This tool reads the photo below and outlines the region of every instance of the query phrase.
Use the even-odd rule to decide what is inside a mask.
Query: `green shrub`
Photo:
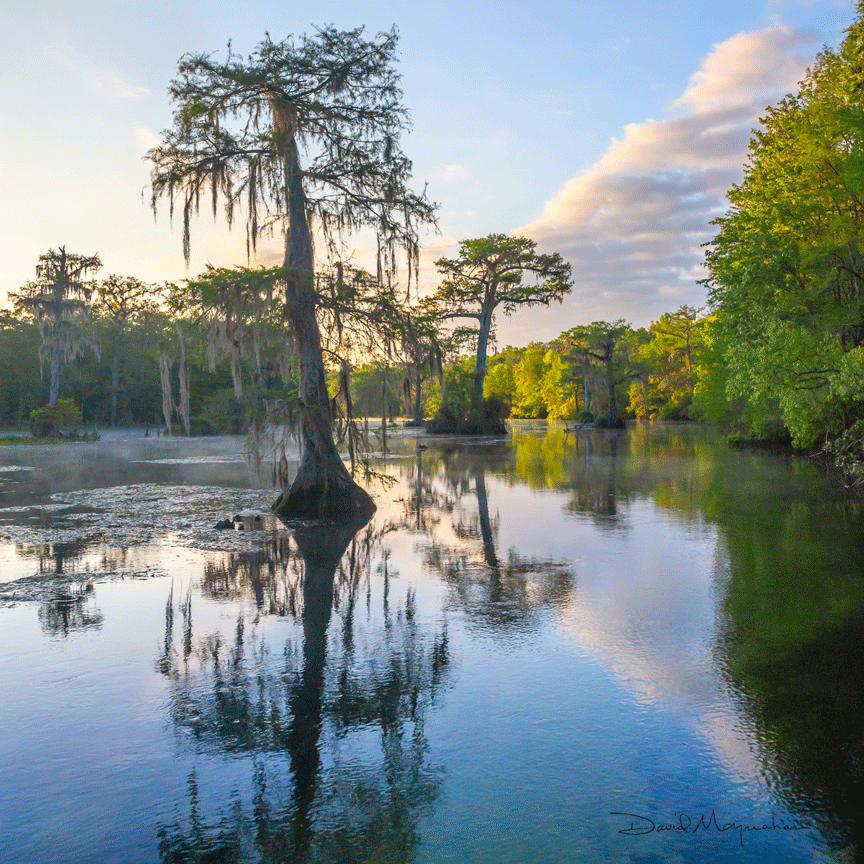
[[[500,435],[507,434],[507,427],[504,421],[509,415],[510,407],[508,403],[497,397],[489,397],[482,400],[478,410],[472,410],[460,401],[454,404],[445,399],[434,418],[427,423],[426,430],[431,434],[486,435]]]
[[[62,427],[82,423],[81,411],[72,399],[58,399],[54,406],[47,405],[32,411],[30,417],[31,421],[30,426],[31,435],[36,438],[58,438]]]

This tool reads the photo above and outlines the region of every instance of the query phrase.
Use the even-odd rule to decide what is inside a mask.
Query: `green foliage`
[[[10,292],[10,297],[19,311],[31,314],[38,325],[42,343],[38,353],[40,370],[44,361],[48,361],[50,373],[49,404],[54,405],[58,401],[63,366],[73,360],[81,357],[87,347],[99,356],[100,346],[83,324],[89,313],[88,303],[94,287],[86,278],[100,269],[101,263],[98,255],[88,256],[66,252],[63,246],[56,252],[52,249],[40,256],[36,269],[37,279],[29,282],[17,292]]]
[[[546,353],[545,346],[538,343],[531,343],[524,351],[520,360],[514,370],[514,376],[515,389],[512,413],[514,417],[527,418],[545,418],[547,414],[547,407],[543,391],[543,383],[546,372],[546,367],[544,361]]]
[[[496,234],[485,237],[461,242],[458,259],[441,258],[435,262],[440,273],[445,277],[435,294],[432,303],[443,311],[446,317],[461,317],[478,318],[487,306],[490,311],[500,306],[506,315],[510,315],[523,305],[547,305],[554,300],[560,301],[572,289],[571,266],[557,253],[550,255],[536,253],[536,243],[528,238]],[[534,276],[534,283],[523,283],[524,275]]]
[[[549,419],[558,420],[568,420],[576,417],[578,407],[576,393],[573,380],[573,373],[567,361],[555,349],[551,348],[546,351],[543,359],[544,365],[544,372],[541,384],[541,393]]]
[[[628,391],[621,392],[621,384],[644,377],[646,373],[646,365],[639,349],[651,338],[644,329],[634,330],[623,318],[613,322],[599,321],[573,328],[560,335],[561,344],[566,346],[573,363],[580,364],[585,391],[592,389],[591,412],[598,416],[597,424],[609,428],[623,427],[623,416],[628,413]],[[583,411],[589,411],[587,398]]]
[[[536,253],[536,243],[530,239],[499,234],[492,234],[486,237],[461,242],[458,259],[440,258],[435,264],[444,278],[434,294],[423,302],[424,309],[439,320],[467,318],[477,321],[476,358],[472,398],[478,410],[484,391],[489,343],[491,338],[495,311],[500,307],[509,316],[520,306],[547,305],[554,300],[560,302],[572,288],[571,267],[558,253],[550,255]],[[532,282],[523,282],[524,276],[532,276]]]
[[[683,305],[675,313],[665,313],[648,328],[649,340],[639,345],[636,354],[644,363],[646,374],[631,383],[630,390],[631,407],[638,419],[682,420],[693,419],[691,410],[697,373],[703,350],[703,319],[698,318],[699,310]]]
[[[83,422],[81,412],[77,405],[70,399],[58,399],[54,405],[47,405],[33,410],[30,415],[31,423],[31,434],[36,438],[57,438],[62,428]]]
[[[232,387],[204,393],[199,412],[191,418],[191,430],[193,435],[240,434],[247,429],[247,407],[242,400],[237,400]]]
[[[858,420],[833,440],[827,443],[825,447],[826,452],[834,457],[837,464],[843,472],[847,482],[851,486],[859,488],[864,487],[864,420]]]
[[[469,405],[467,412],[462,413],[458,404],[444,400],[435,416],[426,424],[426,431],[432,434],[483,435],[504,435],[508,432],[505,420],[509,415],[510,406],[497,397],[489,397],[481,400],[480,406]]]
[[[511,406],[511,411],[516,398],[516,367],[521,361],[526,349],[507,346],[504,350],[489,358],[484,384],[484,397],[489,398],[494,397]]]
[[[495,397],[510,404],[514,401],[516,387],[513,368],[505,362],[493,362],[498,360],[497,356],[490,359],[484,383],[484,397]]]
[[[113,274],[95,284],[95,297],[91,309],[94,325],[98,333],[97,339],[103,344],[110,344],[110,357],[112,365],[111,386],[111,406],[110,423],[116,426],[119,419],[118,410],[131,419],[128,388],[121,392],[120,381],[125,371],[124,362],[128,352],[123,350],[123,345],[133,321],[139,317],[156,311],[160,290],[158,286],[145,283],[133,277],[122,277]]]
[[[797,94],[790,95],[768,111],[752,140],[743,182],[729,191],[729,211],[715,222],[719,230],[707,255],[710,294],[715,320],[711,327],[711,352],[722,356],[713,373],[697,375],[695,401],[707,418],[724,414],[720,392],[722,382],[727,407],[749,434],[764,438],[786,428],[797,446],[811,446],[824,439],[843,439],[844,432],[864,417],[864,398],[857,375],[859,351],[864,343],[864,248],[864,89],[861,85],[860,52],[864,23],[860,13],[840,47],[820,54]]]
[[[728,372],[724,357],[725,342],[723,337],[722,326],[717,316],[711,315],[701,320],[702,340],[701,359],[694,369],[694,385],[692,405],[692,413],[694,417],[714,424],[730,425],[743,414],[744,406],[740,401],[732,401],[728,393]]]
[[[510,412],[510,405],[498,397],[493,396],[482,399],[478,406],[474,399],[473,392],[475,378],[472,358],[463,358],[460,363],[450,365],[445,369],[443,394],[433,417],[426,425],[426,430],[431,434],[490,435],[506,434],[507,430],[504,421]]]
[[[21,426],[29,416],[31,411],[47,398],[33,358],[39,353],[40,339],[38,327],[29,314],[14,310],[0,310],[0,424]]]
[[[31,420],[38,422],[52,421],[59,425],[69,425],[82,422],[82,418],[80,410],[71,399],[61,399],[53,406],[48,405],[38,408],[31,412]]]
[[[426,428],[432,432],[438,422],[450,425],[459,424],[467,418],[471,405],[474,374],[473,363],[470,358],[463,358],[459,364],[452,364],[445,368],[443,385],[439,403],[435,409],[435,415]]]
[[[355,412],[358,417],[381,418],[383,409],[388,417],[401,416],[403,407],[403,403],[400,385],[402,376],[399,369],[389,367],[383,362],[362,364],[351,371],[351,393]]]
[[[184,330],[206,349],[206,362],[211,373],[215,373],[218,364],[227,360],[236,400],[242,402],[246,391],[253,406],[260,400],[268,379],[279,377],[285,384],[296,361],[293,342],[284,325],[282,313],[283,305],[279,296],[282,268],[215,268],[209,265],[204,273],[180,286],[170,285],[167,294],[168,306],[176,316],[187,320]]]

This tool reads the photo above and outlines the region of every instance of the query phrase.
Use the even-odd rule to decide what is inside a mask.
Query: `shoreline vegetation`
[[[11,295],[15,306],[0,311],[0,425],[30,429],[36,439],[50,439],[77,429],[139,424],[192,436],[245,433],[259,441],[284,428],[304,444],[303,488],[316,489],[323,509],[365,496],[352,478],[365,464],[363,444],[376,429],[385,450],[388,419],[403,414],[429,434],[504,435],[508,418],[544,419],[607,428],[657,420],[706,422],[731,429],[730,446],[784,446],[832,455],[852,485],[864,485],[864,103],[864,5],[840,46],[821,52],[799,89],[768,109],[752,139],[742,182],[728,191],[728,211],[712,223],[718,233],[706,247],[706,307],[682,306],[639,328],[623,318],[571,326],[549,341],[495,349],[495,316],[519,314],[521,307],[559,302],[573,287],[571,267],[558,253],[540,254],[532,240],[499,233],[461,242],[457,258],[437,260],[438,287],[417,286],[417,224],[435,222],[435,205],[409,191],[411,163],[398,148],[398,134],[408,123],[395,69],[396,32],[377,36],[381,64],[367,69],[361,32],[323,31],[296,44],[264,41],[248,60],[242,109],[270,112],[274,130],[260,132],[263,157],[237,187],[196,161],[196,142],[214,120],[195,112],[247,63],[238,56],[222,67],[202,55],[187,55],[169,92],[177,107],[176,128],[151,152],[154,197],[193,194],[212,186],[214,201],[251,183],[250,243],[261,230],[255,209],[272,202],[281,218],[301,200],[313,210],[326,204],[304,198],[295,137],[311,116],[287,116],[271,99],[274,87],[288,95],[313,65],[323,78],[307,108],[341,135],[355,134],[348,120],[373,90],[382,99],[355,116],[376,117],[368,155],[392,181],[386,188],[370,190],[359,212],[318,212],[330,225],[357,227],[371,220],[387,226],[389,254],[402,244],[408,255],[408,281],[401,285],[393,254],[375,275],[344,263],[343,238],[334,236],[324,261],[311,260],[306,240],[287,233],[285,266],[214,268],[178,284],[148,285],[132,277],[97,278],[100,256],[50,250],[38,259],[36,278]],[[359,52],[356,70],[332,65],[334,44]],[[413,215],[404,225],[387,219],[398,199]],[[352,164],[326,164],[329,178],[338,169],[353,184]],[[190,211],[186,201],[183,248],[188,252]],[[346,475],[337,453],[348,451],[351,471]],[[219,132],[220,148],[241,140]],[[286,488],[282,497],[300,507],[298,495]],[[312,464],[326,450],[326,465]]]

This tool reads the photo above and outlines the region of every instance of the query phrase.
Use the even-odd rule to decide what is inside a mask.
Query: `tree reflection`
[[[650,494],[657,481],[657,473],[643,452],[634,452],[631,433],[618,430],[593,430],[565,432],[559,429],[549,429],[545,436],[521,436],[514,438],[512,460],[505,470],[495,467],[493,472],[534,489],[555,489],[570,494],[563,507],[568,513],[592,519],[598,528],[619,530],[629,528],[628,511],[621,508],[639,494]]]
[[[409,466],[408,475],[408,483],[411,494],[406,502],[406,517],[403,523],[406,527],[410,527],[417,531],[424,532],[432,530],[440,521],[436,511],[441,510],[441,501],[436,486],[428,472],[424,472],[424,452],[418,444],[414,463]]]
[[[410,589],[395,610],[385,589],[380,612],[372,607],[371,571],[379,558],[386,590],[392,575],[372,528],[358,524],[300,526],[293,529],[293,543],[271,544],[262,555],[239,555],[206,573],[205,586],[211,596],[237,595],[244,575],[257,612],[251,622],[241,614],[227,643],[219,634],[191,639],[183,649],[176,647],[173,594],[166,606],[165,642],[156,665],[172,682],[171,716],[177,730],[185,730],[197,753],[246,755],[252,761],[251,794],[234,798],[214,822],[203,815],[204,776],[199,770],[188,776],[188,814],[160,830],[161,862],[222,861],[299,862],[328,861],[407,861],[417,843],[417,821],[437,795],[441,777],[429,760],[424,717],[444,681],[449,662],[446,628],[432,634],[417,624],[414,595]],[[293,616],[298,625],[280,657],[272,656],[263,634],[256,632],[261,611]],[[180,603],[185,629],[191,633],[191,599]],[[358,618],[365,587],[366,615],[358,632]],[[332,628],[334,613],[341,626]]]
[[[479,626],[501,635],[513,630],[527,631],[536,625],[536,617],[542,609],[565,604],[573,589],[575,580],[569,563],[524,556],[511,547],[503,556],[498,549],[499,518],[491,514],[486,478],[487,466],[505,474],[512,465],[510,458],[513,452],[507,447],[493,445],[488,448],[442,450],[442,468],[435,480],[446,490],[436,495],[425,495],[426,510],[436,513],[428,524],[437,525],[448,516],[456,544],[439,539],[443,532],[429,530],[424,547],[424,564],[441,575],[451,589],[453,598]],[[476,500],[476,511],[463,503],[472,497]],[[420,491],[416,489],[412,500],[420,499]]]
[[[96,541],[90,537],[70,541],[39,544],[16,544],[16,552],[19,557],[38,560],[38,575],[73,575],[80,571],[78,565],[85,555],[96,547]]]
[[[791,810],[816,820],[822,836],[843,861],[864,862],[864,671],[864,655],[860,652],[864,634],[864,613],[860,610],[833,630],[820,633],[816,639],[748,669],[741,692],[756,717],[766,772],[774,781]]]
[[[209,560],[206,565],[202,585],[204,595],[217,600],[234,601],[252,596],[259,614],[296,615],[302,608],[302,596],[300,591],[302,562],[294,554],[290,538],[285,535],[267,541],[259,548],[237,553],[227,553]]]
[[[608,447],[606,457],[599,462],[591,458],[591,435],[585,435],[585,455],[584,482],[574,488],[566,509],[571,512],[591,514],[606,518],[598,521],[600,525],[609,524],[608,520],[618,521],[615,517],[619,516],[616,487],[624,484],[619,480],[618,461],[618,450],[623,436],[620,431],[610,431],[603,436]]]
[[[770,785],[793,812],[818,823],[819,832],[841,861],[864,861],[864,654],[864,539],[859,516],[830,497],[797,500],[778,512],[775,483],[754,484],[746,498],[736,493],[729,481],[713,483],[715,511],[723,530],[729,562],[723,605],[725,626],[717,657],[741,709],[753,718],[764,772]]]
[[[63,586],[55,590],[51,595],[40,602],[38,613],[38,620],[43,631],[48,635],[67,637],[73,632],[101,628],[105,617],[96,604],[91,584]]]

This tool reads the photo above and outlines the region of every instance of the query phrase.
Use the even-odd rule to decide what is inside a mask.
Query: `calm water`
[[[0,674],[0,862],[489,862],[846,862],[862,860],[864,747],[864,532],[859,508],[810,461],[785,455],[731,451],[708,431],[680,427],[577,435],[524,426],[506,444],[402,439],[385,465],[396,483],[375,486],[378,511],[368,525],[287,528],[266,514],[270,479],[246,465],[239,439],[117,441],[0,450]],[[247,531],[214,531],[215,521],[241,513]]]

